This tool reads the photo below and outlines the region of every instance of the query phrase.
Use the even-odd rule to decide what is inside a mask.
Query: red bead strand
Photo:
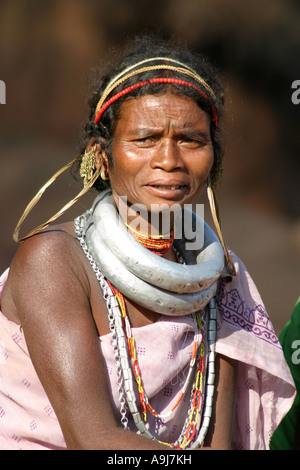
[[[191,87],[198,91],[206,100],[210,102],[212,111],[213,119],[216,129],[217,127],[217,116],[215,108],[213,104],[210,100],[206,93],[198,87],[191,83],[183,80],[163,77],[164,78],[155,78],[137,83],[126,88],[116,94],[105,103],[101,107],[96,116],[94,122],[97,123],[100,119],[102,115],[110,105],[116,101],[121,97],[133,91],[134,90],[152,83],[165,83],[174,84]]]

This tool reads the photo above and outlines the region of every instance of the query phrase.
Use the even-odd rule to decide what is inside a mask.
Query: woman
[[[1,415],[0,448],[132,449],[205,448],[228,449],[232,448],[265,449],[275,427],[291,405],[295,389],[278,342],[255,287],[243,265],[224,245],[215,212],[214,191],[222,166],[222,151],[219,122],[222,108],[223,92],[214,72],[202,59],[177,45],[143,40],[107,75],[101,78],[93,95],[80,172],[84,180],[84,192],[94,185],[99,192],[91,210],[73,222],[45,228],[49,221],[24,239],[9,269],[2,278],[0,343],[2,347],[0,398]],[[196,201],[207,183],[209,198],[221,243],[209,228],[188,210],[191,203]],[[24,217],[39,198],[46,185],[26,211]],[[17,239],[20,223],[14,235]]]

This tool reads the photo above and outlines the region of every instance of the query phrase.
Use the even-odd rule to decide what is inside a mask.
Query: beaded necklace
[[[127,227],[136,240],[140,243],[145,247],[157,255],[162,256],[168,252],[172,248],[174,240],[174,227],[172,229],[169,236],[160,235],[149,237],[145,234],[130,227],[130,225],[126,224]]]
[[[216,315],[215,298],[211,299],[209,305],[208,348],[206,389],[204,390],[205,355],[203,327],[199,312],[192,315],[197,322],[198,326],[195,333],[192,359],[196,357],[196,348],[199,359],[194,382],[191,393],[190,407],[180,435],[175,443],[162,442],[154,437],[146,427],[146,409],[152,414],[159,416],[151,406],[143,388],[140,370],[130,325],[126,310],[124,297],[104,277],[95,262],[85,242],[83,230],[81,226],[81,216],[75,220],[75,229],[80,243],[95,273],[103,292],[103,296],[106,301],[115,357],[120,404],[121,422],[124,428],[128,430],[128,420],[126,416],[126,403],[137,427],[141,434],[168,446],[180,449],[193,449],[202,445],[209,427],[212,409],[214,390],[214,380],[215,376],[214,367],[216,327]],[[138,410],[133,386],[134,376],[138,387],[141,411]],[[200,407],[202,394],[205,400],[200,426]],[[179,405],[184,393],[183,389],[171,412]],[[197,335],[199,330],[201,331],[201,343],[198,349],[199,340]],[[187,380],[191,378],[189,373],[183,388],[187,387]],[[196,364],[196,360],[192,360],[189,366]]]
[[[204,354],[204,343],[201,343],[199,354],[199,361],[196,373],[196,378],[191,392],[190,407],[180,435],[176,442],[172,443],[164,442],[154,437],[146,427],[145,416],[143,416],[143,407],[140,412],[137,406],[136,399],[133,387],[134,373],[132,372],[133,364],[130,365],[130,360],[125,341],[126,337],[119,305],[118,300],[112,290],[107,304],[109,312],[111,330],[115,338],[114,348],[116,365],[121,362],[121,368],[120,373],[123,383],[119,390],[125,393],[126,401],[136,426],[141,434],[162,444],[179,449],[194,449],[202,445],[206,436],[209,427],[212,410],[214,390],[214,348],[216,329],[216,312],[214,299],[210,301],[210,311],[208,335],[208,367],[206,385],[206,389],[204,386],[204,369],[205,365]],[[200,428],[200,407],[202,394],[204,395],[205,401]],[[125,407],[121,413],[123,420],[123,424],[126,429],[124,422]],[[144,398],[141,394],[141,388],[139,389],[140,399]],[[122,403],[123,396],[120,392],[120,402]],[[140,375],[140,370],[136,369]]]
[[[201,363],[200,372],[203,373],[204,367],[203,361],[204,359],[204,351],[203,332],[202,325],[199,313],[194,316],[195,324],[195,330],[192,355],[189,366],[189,370],[179,397],[170,411],[164,414],[160,414],[154,410],[149,401],[148,397],[144,388],[136,350],[134,337],[133,337],[125,303],[124,296],[107,281],[114,295],[118,302],[122,317],[124,328],[124,332],[127,339],[129,355],[131,362],[133,374],[138,388],[140,403],[141,414],[145,423],[147,420],[147,410],[154,416],[157,418],[163,419],[170,416],[178,406],[184,395],[187,389],[191,379],[197,355],[198,347],[201,339],[201,354],[200,359]]]

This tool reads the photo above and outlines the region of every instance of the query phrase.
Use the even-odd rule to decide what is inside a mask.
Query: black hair
[[[130,98],[151,94],[163,94],[169,89],[173,92],[192,98],[210,117],[211,125],[211,135],[214,151],[214,163],[210,174],[212,187],[215,187],[222,174],[223,167],[222,163],[224,150],[222,137],[219,126],[215,127],[212,112],[212,97],[208,100],[192,87],[188,87],[174,84],[170,85],[162,83],[149,84],[134,90],[117,100],[107,108],[99,121],[95,125],[95,110],[101,96],[108,83],[116,76],[126,68],[150,57],[165,57],[179,61],[195,71],[197,75],[200,75],[213,91],[215,96],[213,104],[219,123],[224,103],[224,93],[216,71],[202,55],[189,49],[183,41],[176,39],[165,40],[160,38],[148,36],[137,37],[132,41],[128,43],[123,58],[110,68],[108,72],[95,75],[93,89],[89,101],[90,113],[89,118],[84,127],[83,137],[80,152],[81,156],[92,137],[96,138],[112,162],[111,146],[117,121],[119,117],[121,107],[124,101]],[[157,70],[144,72],[133,76],[114,89],[113,94],[117,93],[123,89],[143,80],[144,81],[157,77]],[[198,88],[202,88],[196,80],[173,70],[160,70],[159,77],[175,78],[191,82]],[[96,190],[101,191],[109,186],[109,181],[103,181],[100,176],[94,184]],[[208,94],[204,87],[203,92]]]

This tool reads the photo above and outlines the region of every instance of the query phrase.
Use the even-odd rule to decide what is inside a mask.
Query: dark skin
[[[169,449],[165,445],[159,444],[135,433],[126,431],[119,427],[110,399],[104,361],[99,344],[99,336],[109,333],[107,311],[97,279],[76,238],[73,221],[48,229],[24,242],[20,247],[13,261],[1,301],[1,309],[8,319],[22,325],[33,364],[56,413],[69,449],[133,449]],[[164,95],[153,100],[139,98],[125,103],[127,120],[122,120],[122,113],[116,128],[112,149],[114,157],[114,166],[109,165],[107,157],[103,154],[103,164],[110,177],[115,199],[118,203],[118,195],[125,194],[131,204],[134,200],[171,203],[178,200],[181,204],[193,201],[201,191],[213,161],[213,156],[208,129],[208,116],[192,101],[168,95]],[[235,396],[236,364],[227,358],[216,356],[216,396],[213,420],[204,448],[229,449]],[[136,117],[142,112],[158,125],[148,144],[137,142],[136,137],[128,143],[128,134],[141,120]],[[133,327],[139,327],[155,322],[159,315],[126,300],[129,318]],[[164,179],[162,188],[146,188],[147,184],[157,177]],[[177,180],[180,189],[170,189],[167,184],[168,178],[172,187]],[[174,252],[170,251],[165,257],[175,261]],[[191,129],[198,140],[190,143]],[[100,164],[100,145],[97,149],[97,164]],[[183,136],[183,129],[189,129],[189,136]],[[124,181],[128,181],[128,188],[121,187]],[[144,111],[148,106],[148,114]]]

